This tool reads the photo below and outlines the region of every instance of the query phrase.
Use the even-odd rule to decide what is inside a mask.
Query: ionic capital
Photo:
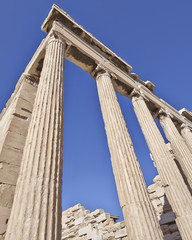
[[[99,63],[95,69],[92,74],[93,74],[97,81],[101,76],[107,76],[111,78],[112,77],[110,73],[108,72],[106,68],[105,68],[100,64]]]
[[[62,38],[62,36],[54,32],[53,33],[53,34],[48,40],[46,47],[47,48],[50,43],[55,42],[59,42],[63,44],[64,46],[66,44],[64,38]]]
[[[149,101],[147,97],[143,94],[142,90],[138,88],[136,89],[135,87],[129,95],[130,99],[131,97],[132,103],[136,101],[142,100],[147,101]]]
[[[166,109],[160,108],[162,109],[159,109],[155,112],[153,112],[153,116],[154,118],[158,118],[158,119],[166,117],[173,118],[173,115],[165,110]]]
[[[104,76],[111,78],[111,75],[107,72],[98,72],[96,76],[96,80],[97,80]]]
[[[134,88],[130,94],[129,95],[130,99],[131,97],[133,101],[137,101],[139,99],[143,99],[143,95],[142,97],[140,90],[139,92],[139,89]],[[134,96],[134,100],[133,98]]]
[[[192,129],[185,123],[181,123],[179,127],[181,129],[179,130],[188,129],[190,132]]]

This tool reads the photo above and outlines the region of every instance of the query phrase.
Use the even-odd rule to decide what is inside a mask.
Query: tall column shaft
[[[111,154],[111,158],[113,170],[120,202],[124,216],[129,240],[154,240],[163,239],[159,224],[153,208],[147,193],[147,189],[143,177],[142,173],[133,148],[133,145],[128,132],[115,92],[109,73],[104,73],[97,76],[96,80],[99,98],[106,131],[109,149]]]
[[[192,152],[192,132],[191,130],[187,125],[183,124],[181,126],[181,135],[184,139],[190,151]]]
[[[178,162],[179,162],[181,169],[182,167],[183,173],[184,173],[191,188],[192,190],[192,154],[189,149],[184,140],[178,131],[176,127],[171,119],[168,115],[164,114],[159,114],[159,117],[160,123],[164,131],[166,136],[170,143],[173,151]]]
[[[183,240],[188,240],[192,239],[192,230],[191,232],[192,224],[192,198],[175,162],[172,159],[168,149],[159,130],[158,129],[148,108],[143,98],[137,94],[132,96],[132,101],[136,115],[147,143],[151,153],[165,189],[166,195],[171,206],[176,216],[176,222]]]
[[[64,70],[64,43],[60,40],[52,37],[48,43],[39,84],[32,114],[31,122],[29,128],[24,150],[19,178],[17,184],[12,210],[6,234],[6,240],[57,240],[61,239],[61,207],[62,175],[62,148],[63,110]]]

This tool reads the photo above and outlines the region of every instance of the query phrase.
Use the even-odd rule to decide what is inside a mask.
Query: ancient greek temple
[[[61,240],[62,192],[62,175],[63,119],[64,85],[64,59],[68,60],[90,74],[95,81],[97,86],[98,95],[105,127],[118,196],[124,217],[128,240],[162,240],[164,237],[145,183],[117,98],[116,92],[131,99],[135,113],[148,146],[153,160],[159,174],[167,199],[171,206],[181,239],[192,240],[192,199],[191,195],[192,181],[192,113],[185,109],[178,111],[154,94],[154,84],[149,81],[144,82],[136,74],[131,73],[132,67],[125,62],[74,21],[70,16],[54,4],[41,29],[47,33],[47,37],[43,40],[20,78],[12,95],[0,117],[0,239],[11,240]],[[158,120],[161,125],[170,144],[166,144],[154,120]],[[75,239],[102,239],[80,237]]]

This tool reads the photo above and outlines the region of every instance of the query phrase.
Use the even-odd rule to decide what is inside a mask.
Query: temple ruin
[[[185,109],[178,111],[154,94],[154,83],[149,81],[143,82],[136,73],[131,73],[132,67],[105,46],[79,25],[66,13],[54,4],[41,29],[48,34],[42,41],[18,82],[14,91],[5,108],[0,115],[0,240],[58,240],[63,239],[100,240],[104,239],[131,240],[192,240],[192,199],[191,195],[192,181],[192,113]],[[68,60],[90,74],[95,81],[97,86],[99,100],[103,117],[111,159],[119,200],[125,221],[116,223],[117,217],[100,210],[89,212],[79,204],[67,210],[62,214],[62,177],[63,123],[64,79],[64,59]],[[147,188],[133,146],[129,133],[116,96],[116,92],[132,100],[134,110],[159,175],[154,179],[154,184]],[[154,119],[159,121],[169,142],[166,145]]]

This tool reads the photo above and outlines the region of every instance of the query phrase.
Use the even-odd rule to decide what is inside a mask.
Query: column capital
[[[149,99],[143,94],[142,90],[138,88],[134,88],[130,94],[129,93],[129,98],[131,98],[132,102],[139,101],[140,100],[149,101]]]
[[[97,81],[101,76],[107,76],[111,78],[111,74],[104,68],[106,67],[104,67],[100,64],[98,64],[94,71],[94,75],[96,78]]]
[[[48,45],[53,42],[59,42],[65,45],[66,43],[64,39],[61,35],[54,32],[53,33],[48,40],[46,47],[46,49]]]
[[[181,123],[179,127],[182,131],[182,129],[187,129],[191,130],[191,128],[185,123]]]
[[[165,109],[161,108],[157,110],[158,111],[153,112],[153,117],[156,118],[160,119],[161,118],[166,117],[173,118],[172,114],[166,111]]]
[[[108,75],[111,79],[112,77],[117,78],[115,75],[116,74],[110,73],[109,73],[108,69],[105,69],[107,68],[103,66],[102,63],[98,63],[95,68],[91,73],[91,76],[96,80],[102,75],[103,77],[103,74],[108,74]]]
[[[130,98],[134,100],[133,101],[136,101],[140,99],[144,99],[144,97],[141,93],[139,89],[134,88],[130,94],[129,95]],[[134,96],[134,99],[133,98]]]

